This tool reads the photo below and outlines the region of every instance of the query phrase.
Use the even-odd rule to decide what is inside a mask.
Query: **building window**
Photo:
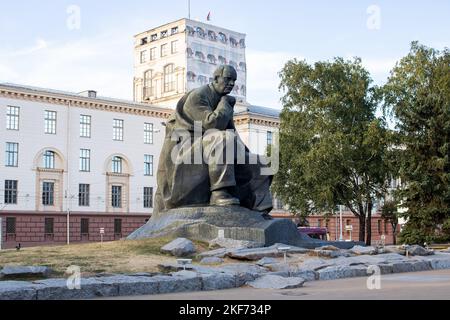
[[[144,99],[146,99],[153,96],[154,95],[153,92],[153,70],[149,70],[144,73]]]
[[[171,53],[174,54],[178,53],[178,41],[172,41],[171,44]]]
[[[146,45],[148,43],[148,39],[149,38],[145,37],[141,39],[141,45]]]
[[[242,96],[246,96],[246,87],[247,86],[243,85],[241,87],[241,94]]]
[[[144,143],[147,144],[153,144],[153,124],[151,123],[145,123],[144,126]]]
[[[208,37],[210,41],[217,41],[217,36],[215,32],[211,30],[209,30],[208,33]]]
[[[80,137],[89,138],[91,137],[91,116],[87,115],[80,115]]]
[[[90,150],[88,149],[80,149],[80,171],[83,172],[90,172]]]
[[[156,47],[152,48],[150,50],[150,60],[152,61],[156,59]]]
[[[269,131],[267,131],[267,146],[271,146],[273,143],[273,132]]]
[[[190,82],[195,82],[196,78],[196,74],[194,72],[190,71],[188,71],[187,74],[187,80]]]
[[[246,63],[242,62],[239,63],[239,68],[244,72],[248,71],[247,70],[247,66]]]
[[[174,68],[174,64],[170,64],[164,67],[164,92],[169,92],[174,90],[175,85]]]
[[[219,35],[219,39],[221,42],[226,44],[228,41],[227,37],[224,33],[220,32]]]
[[[197,36],[200,38],[204,39],[206,37],[206,33],[205,32],[201,27],[198,27],[196,28]]]
[[[193,27],[189,26],[186,26],[186,30],[188,34],[188,36],[194,36],[195,34],[195,29],[194,31]]]
[[[90,203],[90,185],[88,184],[79,184],[79,206],[82,207],[89,207]]]
[[[54,233],[54,218],[45,218],[45,227],[44,231],[45,235],[53,235]]]
[[[18,143],[16,143],[6,142],[6,148],[5,161],[5,165],[8,167],[18,167],[18,147],[19,147]]]
[[[231,37],[229,38],[231,47],[235,47],[234,48],[238,47],[239,43],[238,42],[235,38]]]
[[[165,30],[161,32],[161,39],[164,38],[166,38],[168,36],[168,32],[169,31]]]
[[[43,159],[43,165],[45,169],[55,169],[55,152],[48,150],[44,152]]]
[[[118,141],[123,141],[123,137],[124,121],[119,119],[114,119],[113,122],[113,140]]]
[[[246,48],[246,46],[245,39],[241,39],[239,42],[240,47],[242,48]]]
[[[6,220],[6,233],[9,234],[16,234],[16,218],[14,217],[7,217]]]
[[[43,205],[46,206],[53,206],[54,204],[54,183],[52,182],[43,182],[42,202]]]
[[[44,125],[46,134],[56,134],[56,126],[57,116],[57,112],[53,111],[50,111],[46,110],[45,113]]]
[[[121,174],[122,172],[122,158],[116,156],[112,158],[112,172],[114,173]]]
[[[380,220],[376,221],[378,222],[378,233],[381,234],[382,234],[382,221]]]
[[[112,186],[112,200],[111,204],[113,208],[121,208],[122,206],[122,186]]]
[[[168,52],[168,44],[164,44],[162,45],[161,46],[161,57],[163,57],[167,56]]]
[[[153,156],[151,155],[144,155],[144,175],[147,176],[153,176]]]
[[[194,55],[194,53],[192,49],[191,48],[187,48],[186,50],[187,56],[188,58],[192,58]]]
[[[7,106],[7,110],[6,127],[7,130],[19,130],[19,115],[20,109],[19,107],[11,106]]]
[[[205,62],[205,57],[203,53],[199,51],[198,50],[195,54],[195,57],[200,61]]]
[[[384,221],[384,234],[387,235],[389,234],[388,229],[388,222],[386,221]]]
[[[88,235],[89,233],[89,219],[87,218],[81,218],[81,225],[80,227],[81,235]]]
[[[153,206],[153,188],[149,187],[144,187],[143,197],[144,201],[144,208],[152,208]]]
[[[179,28],[177,27],[173,27],[171,30],[171,35],[174,35],[178,33],[179,32]]]
[[[227,59],[225,57],[221,56],[218,57],[219,63],[219,64],[224,65],[228,64],[227,63]]]
[[[208,54],[207,58],[209,63],[214,64],[218,63],[217,62],[217,61],[216,57],[212,54]]]
[[[150,38],[151,40],[151,42],[156,41],[158,37],[157,34],[152,34]]]
[[[322,219],[318,219],[317,226],[317,227],[321,228],[322,226]]]
[[[5,180],[4,200],[4,204],[17,204],[18,185],[18,181],[16,180]]]
[[[114,234],[117,235],[121,235],[122,233],[122,219],[114,219]]]
[[[142,64],[147,62],[147,50],[143,51],[141,51],[140,56],[140,63]]]

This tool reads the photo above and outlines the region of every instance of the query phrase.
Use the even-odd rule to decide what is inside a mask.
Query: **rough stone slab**
[[[350,249],[350,253],[351,252],[357,255],[373,255],[377,253],[377,249],[376,248],[372,246],[368,246],[366,247],[357,245]]]
[[[67,279],[51,279],[36,281],[32,283],[41,285],[37,290],[37,300],[59,300],[82,299],[90,299],[98,297],[110,297],[118,295],[118,286],[113,284],[108,284],[98,280],[101,278],[91,278],[83,279],[82,277],[81,282],[80,289],[76,289],[70,290],[67,286]]]
[[[255,280],[249,282],[246,284],[254,288],[261,289],[291,289],[298,288],[302,287],[305,282],[305,279],[298,277],[292,277],[288,278],[275,275],[265,275]]]
[[[221,248],[213,250],[204,252],[199,254],[198,257],[202,258],[203,257],[215,257],[224,258],[228,252],[230,252],[232,249]]]
[[[319,276],[319,280],[332,280],[346,278],[367,276],[367,267],[359,266],[331,266],[318,271]]]
[[[322,246],[315,249],[316,250],[324,250],[339,251],[340,249],[334,246],[330,245],[324,245],[326,246]]]
[[[196,251],[195,247],[193,243],[193,242],[188,239],[184,238],[178,238],[173,241],[167,244],[161,248],[161,252],[170,254],[177,257],[184,257],[189,256],[195,253]]]
[[[261,259],[265,257],[269,257],[276,258],[284,257],[284,253],[278,250],[279,247],[291,247],[287,254],[301,254],[306,253],[310,250],[302,248],[295,247],[283,244],[276,244],[272,246],[264,248],[240,249],[233,250],[227,253],[227,256],[234,259],[252,261],[256,261]]]
[[[228,249],[249,248],[253,248],[264,247],[264,243],[252,241],[238,240],[227,238],[217,238],[210,241],[209,242],[210,246],[216,245],[220,246],[220,247]]]
[[[277,264],[278,262],[278,260],[274,258],[268,257],[263,257],[263,258],[256,262],[256,264],[260,266],[264,266],[268,265]]]
[[[116,276],[101,278],[100,282],[110,285],[118,287],[118,296],[148,295],[157,294],[159,291],[159,286],[158,282],[153,277],[139,276],[134,276],[116,275]]]
[[[208,291],[228,289],[235,288],[237,287],[237,283],[236,278],[233,274],[221,273],[211,273],[209,274],[201,274],[201,278],[202,288],[203,291]]]
[[[50,268],[45,266],[5,266],[0,272],[0,278],[8,279],[9,278],[13,278],[34,277],[47,277],[54,271]]]
[[[335,260],[315,259],[311,259],[303,262],[298,265],[300,269],[306,269],[310,270],[317,271],[336,264]]]
[[[300,269],[296,269],[298,270],[294,270],[290,271],[289,276],[294,277],[300,277],[306,280],[307,281],[312,281],[319,280],[319,273],[312,270]]]
[[[159,288],[158,293],[161,294],[182,292],[186,292],[201,291],[202,287],[202,282],[200,276],[193,276],[185,274],[178,274],[171,276],[155,276],[153,279],[159,283]]]
[[[0,281],[0,300],[37,300],[37,288],[40,286],[24,281]]]
[[[194,266],[192,264],[188,264],[184,266],[182,266],[178,264],[172,263],[161,263],[163,264],[158,264],[157,266],[159,270],[164,273],[180,271],[185,269],[188,270],[193,270]]]
[[[418,245],[409,245],[411,246],[407,246],[406,249],[410,255],[415,256],[424,256],[433,255],[434,253],[434,252]]]
[[[218,265],[223,263],[225,261],[221,258],[215,257],[204,257],[200,262],[200,264],[207,265]]]
[[[256,265],[249,264],[245,264],[235,264],[225,265],[217,269],[217,271],[234,275],[236,280],[236,287],[243,286],[246,282],[254,280],[258,278],[269,271],[267,269]]]

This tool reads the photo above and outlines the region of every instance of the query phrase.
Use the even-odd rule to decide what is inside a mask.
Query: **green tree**
[[[393,244],[395,245],[397,241],[396,240],[396,235],[398,224],[398,222],[400,215],[398,211],[399,204],[397,201],[393,200],[387,200],[383,205],[381,209],[381,216],[384,220],[388,221],[391,225],[393,230]]]
[[[401,193],[403,205],[407,210],[404,215],[407,219],[407,223],[401,235],[401,241],[408,243],[418,243],[450,240],[450,109],[450,52],[448,48],[441,52],[413,42],[409,54],[400,61],[391,72],[391,76],[384,88],[385,110],[395,118],[402,152],[399,158],[400,168],[400,176],[405,185]]]
[[[360,227],[359,240],[370,244],[371,234],[371,217],[374,201],[384,193],[389,169],[385,162],[389,139],[384,121],[375,116],[377,105],[380,99],[377,88],[371,86],[372,80],[368,72],[362,67],[360,59],[356,58],[351,62],[338,57],[331,62],[317,62],[312,66],[304,61],[293,60],[288,62],[280,73],[281,81],[280,88],[285,91],[281,116],[280,139],[280,169],[274,180],[273,190],[289,207],[296,214],[306,216],[314,212],[331,212],[340,204],[347,206],[359,220]]]

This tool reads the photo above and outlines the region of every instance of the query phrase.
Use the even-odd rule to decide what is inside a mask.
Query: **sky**
[[[294,58],[304,59],[311,64],[320,60],[330,60],[338,56],[346,58],[361,57],[364,66],[370,71],[375,83],[380,85],[387,81],[390,70],[396,62],[408,53],[411,42],[417,40],[423,44],[438,49],[450,46],[450,0],[421,1],[415,0],[348,0],[334,1],[317,0],[313,1],[285,0],[271,1],[249,0],[191,0],[191,18],[205,22],[210,11],[212,24],[247,34],[248,100],[251,104],[275,108],[281,108],[278,73],[287,61]],[[3,0],[0,9],[0,81],[77,92],[90,89],[95,90],[102,96],[132,100],[133,68],[133,35],[158,26],[188,16],[188,0],[155,1],[151,0],[39,0],[21,0],[9,1]]]

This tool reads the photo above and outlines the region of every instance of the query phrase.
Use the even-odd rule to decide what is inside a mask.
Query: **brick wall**
[[[67,218],[66,213],[21,213],[0,213],[2,219],[2,241],[4,249],[16,247],[19,243],[23,247],[47,245],[63,244],[67,243]],[[104,228],[103,241],[113,241],[126,237],[131,233],[146,223],[150,216],[146,216],[139,214],[108,215],[95,213],[71,213],[70,218],[70,243],[101,242],[100,228]],[[6,222],[7,218],[15,218],[16,222],[16,227],[15,234],[7,234],[6,229]],[[45,234],[45,218],[53,218],[53,234]],[[81,218],[89,219],[89,225],[88,234],[81,236]],[[121,219],[121,234],[115,234],[114,225],[116,219]]]

